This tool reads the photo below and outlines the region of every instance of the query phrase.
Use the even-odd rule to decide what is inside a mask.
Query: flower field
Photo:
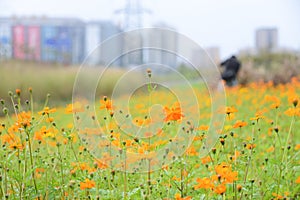
[[[146,91],[128,104],[128,112],[119,108],[120,103],[105,96],[95,104],[96,115],[90,114],[89,107],[81,102],[75,102],[63,108],[48,107],[46,99],[44,109],[36,111],[33,103],[34,89],[30,88],[26,91],[17,90],[8,94],[10,102],[1,100],[2,111],[5,116],[1,118],[0,137],[1,148],[0,173],[0,199],[177,199],[300,199],[300,81],[295,77],[289,84],[275,86],[271,83],[254,83],[244,87],[226,88],[226,107],[218,108],[217,114],[226,120],[215,131],[217,138],[212,149],[207,149],[206,142],[211,127],[210,94],[202,91],[200,86],[193,89],[197,91],[198,105],[192,105],[188,102],[178,102],[176,98],[162,89],[154,93],[155,88],[150,83]],[[92,128],[81,128],[87,116],[96,123]],[[197,120],[188,118],[194,112],[200,114]],[[149,115],[149,109],[154,105],[160,105]],[[22,99],[25,92],[29,99]],[[125,134],[126,130],[131,133]]]

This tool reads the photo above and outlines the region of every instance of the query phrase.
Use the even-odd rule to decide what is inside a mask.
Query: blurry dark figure
[[[241,65],[240,61],[234,56],[234,55],[220,64],[222,66],[220,67],[225,67],[221,75],[223,80],[226,81],[226,85],[230,87],[237,85],[237,75]]]

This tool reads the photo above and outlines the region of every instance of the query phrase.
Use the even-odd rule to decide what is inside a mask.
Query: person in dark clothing
[[[234,55],[220,64],[222,66],[220,67],[225,67],[221,76],[224,81],[226,81],[226,85],[231,87],[237,85],[237,75],[241,66],[241,64],[239,60],[238,60]]]

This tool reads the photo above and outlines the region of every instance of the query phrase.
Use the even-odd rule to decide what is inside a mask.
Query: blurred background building
[[[7,18],[0,18],[0,60],[13,58],[12,57],[12,32],[11,25],[12,27],[10,20]]]
[[[146,46],[151,47],[155,46],[156,48],[157,49],[152,48],[148,49],[145,54],[147,55],[146,62],[147,63],[155,63],[165,65],[172,67],[176,67],[177,63],[177,59],[178,55],[177,56],[178,40],[176,30],[176,29],[162,22],[154,25],[157,29],[154,29],[148,32],[147,40],[145,41],[146,45]],[[166,30],[168,31],[163,31]]]
[[[219,47],[208,47],[206,48],[193,49],[195,50],[192,53],[191,60],[196,66],[205,67],[203,68],[212,67],[215,63],[217,66],[219,62],[220,64],[220,51]]]
[[[1,59],[6,59],[13,58],[19,60],[26,60],[44,62],[68,64],[73,64],[80,63],[84,57],[84,24],[81,20],[68,18],[48,18],[44,17],[38,18],[33,17],[27,18],[21,18],[14,17],[10,18],[0,18],[0,45]]]
[[[105,41],[111,37],[126,30],[109,20],[103,21],[91,21],[85,22],[79,19],[69,18],[58,18],[38,17],[22,18],[12,17],[10,18],[0,18],[0,60],[7,59],[25,60],[49,63],[59,63],[67,65],[74,64],[80,64],[84,61],[90,65],[101,65],[128,66],[139,65],[148,62],[154,62],[176,67],[177,57],[173,52],[177,51],[177,42],[176,29],[163,23],[153,25],[161,29],[173,30],[167,34],[163,31],[153,31],[146,35],[142,35],[137,31],[133,34],[129,33],[110,41],[108,48]],[[153,50],[141,50],[142,45],[155,45],[161,49]],[[118,58],[112,57],[120,54],[125,51],[125,55]],[[131,49],[138,49],[133,52],[126,52]],[[167,48],[169,52],[162,50]],[[131,29],[134,26],[130,25]]]
[[[265,28],[257,29],[255,34],[256,48],[259,51],[266,51],[270,52],[275,51],[278,49],[278,29],[273,27],[274,28]]]
[[[85,49],[84,47],[85,52],[84,54],[86,59],[86,63],[92,65],[105,65],[110,63],[111,62],[111,58],[114,53],[119,52],[121,53],[122,46],[123,42],[119,40],[117,41],[113,41],[113,45],[111,48],[107,48],[105,44],[103,44],[105,41],[114,35],[120,33],[121,29],[110,21],[92,21],[85,24],[85,38],[84,43]],[[112,64],[119,66],[120,66],[122,61],[118,60]]]

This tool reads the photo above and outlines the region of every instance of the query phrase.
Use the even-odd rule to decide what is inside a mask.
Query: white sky
[[[256,28],[263,27],[277,27],[279,30],[279,45],[300,50],[300,0],[141,0],[144,6],[153,11],[152,15],[145,18],[152,21],[162,21],[174,27],[180,32],[205,47],[214,46],[219,46],[221,51],[221,57],[223,58],[235,53],[240,49],[254,46],[254,33]],[[5,16],[18,15],[16,16],[46,15],[50,17],[76,17],[84,20],[111,19],[117,21],[120,16],[114,15],[114,10],[121,8],[125,5],[125,0],[31,0],[0,0],[0,16]]]

